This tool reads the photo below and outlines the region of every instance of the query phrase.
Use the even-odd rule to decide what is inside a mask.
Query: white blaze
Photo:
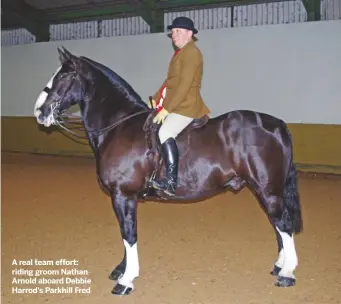
[[[48,95],[49,94],[44,91],[42,91],[39,95],[36,101],[34,109],[34,115],[38,118],[41,112],[37,109],[39,108],[43,105],[46,100],[46,99]],[[59,66],[56,71],[52,76],[50,80],[48,82],[45,87],[51,89],[52,87],[53,80],[56,75],[60,70],[62,66]]]

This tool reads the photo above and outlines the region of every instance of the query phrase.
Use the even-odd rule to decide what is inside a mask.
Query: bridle
[[[74,115],[70,114],[66,114],[67,109],[61,112],[59,108],[63,99],[70,88],[74,83],[74,81],[79,81],[77,72],[73,71],[67,75],[73,74],[72,80],[64,92],[64,94],[60,95],[54,92],[51,98],[54,102],[51,105],[51,113],[53,121],[56,125],[75,136],[83,139],[87,139],[87,136],[82,136],[70,130],[71,128],[66,127],[65,124],[84,124],[83,119],[79,118],[79,116]],[[144,109],[144,110],[133,113],[124,117],[123,117],[114,123],[97,131],[98,130],[92,130],[88,128],[81,127],[73,128],[84,131],[98,137],[115,128],[125,121],[136,116],[141,114],[150,112],[150,109]],[[45,87],[44,91],[50,94],[50,89]]]

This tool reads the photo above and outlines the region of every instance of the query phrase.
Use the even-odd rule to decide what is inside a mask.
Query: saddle
[[[155,154],[160,151],[161,147],[161,144],[158,136],[158,132],[161,126],[161,124],[159,124],[153,123],[153,118],[156,116],[157,112],[156,110],[153,110],[148,116],[144,124],[143,129],[145,133],[145,136],[148,147],[149,151],[148,149],[147,155],[152,154],[150,153]],[[199,128],[205,125],[209,120],[209,119],[208,115],[204,115],[204,116],[193,120],[181,133],[189,133],[191,130]]]

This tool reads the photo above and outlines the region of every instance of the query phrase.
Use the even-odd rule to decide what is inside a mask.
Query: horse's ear
[[[74,55],[70,52],[63,46],[62,47],[64,56],[66,57],[69,62],[77,72],[81,72],[82,70],[82,63],[80,58]]]
[[[66,63],[68,60],[67,56],[64,54],[62,50],[58,48],[57,50],[58,50],[59,55],[59,59],[62,65]]]
[[[71,60],[72,59],[75,57],[72,53],[67,50],[64,46],[62,46],[64,53],[67,57],[67,58]]]

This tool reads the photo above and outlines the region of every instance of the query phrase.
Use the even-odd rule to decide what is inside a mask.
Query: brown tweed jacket
[[[198,47],[195,44],[194,40],[192,40],[183,47],[175,57],[174,55],[169,64],[168,71],[166,79],[161,87],[166,86],[166,96],[163,102],[163,107],[170,113],[174,112],[182,115],[194,118],[199,118],[211,112],[205,104],[200,93],[203,71],[203,59],[202,54]],[[162,90],[160,89],[154,94],[153,99],[158,102]]]

